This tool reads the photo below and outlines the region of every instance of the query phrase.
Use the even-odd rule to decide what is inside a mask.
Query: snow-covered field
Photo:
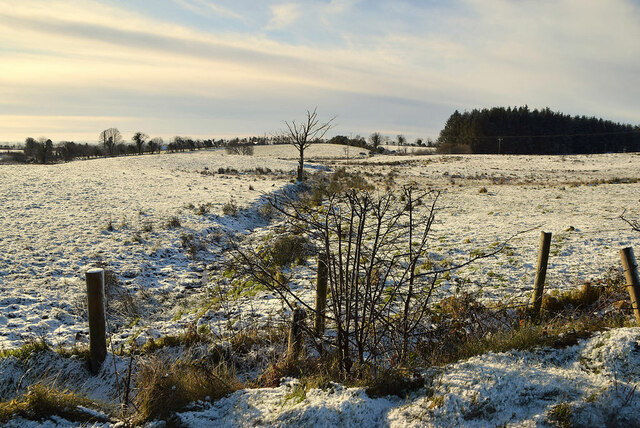
[[[54,344],[69,343],[85,339],[84,298],[84,271],[97,264],[113,271],[129,293],[154,302],[158,306],[171,296],[182,296],[186,289],[200,287],[206,279],[206,265],[212,256],[203,251],[200,257],[189,257],[188,246],[206,247],[208,236],[227,229],[249,231],[261,223],[254,209],[261,204],[263,196],[288,185],[297,165],[295,150],[287,146],[256,147],[254,156],[225,155],[224,150],[90,160],[57,165],[0,165],[0,200],[2,204],[0,247],[0,347],[10,348],[20,346],[26,338],[43,337]],[[319,145],[309,149],[308,158],[341,156],[341,146]],[[142,314],[164,321],[171,318],[174,307]],[[224,205],[234,205],[250,215],[223,217]],[[179,228],[168,225],[173,218],[178,220]],[[220,168],[231,168],[230,173],[218,174]],[[323,167],[309,164],[310,169]],[[268,169],[274,173],[263,174]]]
[[[226,303],[225,311],[199,311],[216,284],[207,280],[221,254],[215,243],[225,232],[265,236],[271,226],[260,210],[266,196],[291,186],[298,155],[291,146],[256,147],[254,156],[231,156],[221,150],[89,160],[56,165],[0,165],[0,348],[16,348],[31,338],[41,337],[54,344],[85,343],[87,336],[83,274],[91,267],[102,266],[114,273],[114,286],[130,297],[131,305],[119,310],[133,314],[111,327],[116,346],[135,336],[140,340],[182,330],[197,317],[219,335],[223,329],[252,322],[263,325],[282,311],[277,299],[265,291]],[[618,248],[630,245],[640,249],[640,237],[617,217],[626,209],[628,217],[640,218],[640,157],[637,153],[555,157],[541,156],[366,156],[352,150],[346,160],[343,146],[315,145],[306,152],[309,171],[342,166],[364,174],[381,188],[390,180],[442,191],[429,249],[443,260],[464,261],[476,250],[488,250],[509,239],[509,250],[459,270],[437,290],[442,297],[457,291],[471,291],[486,300],[527,299],[532,288],[540,230],[554,233],[547,279],[549,288],[569,289],[619,266]],[[200,410],[180,415],[189,426],[243,426],[468,425],[536,425],[543,422],[552,405],[567,401],[585,425],[605,425],[609,422],[594,418],[608,414],[587,399],[596,393],[598,406],[619,406],[620,422],[639,407],[634,391],[631,402],[624,404],[619,392],[640,382],[637,360],[639,329],[609,332],[564,350],[483,355],[447,368],[437,376],[433,397],[414,395],[404,400],[370,399],[361,391],[336,387],[327,391],[313,390],[299,403],[285,399],[295,381],[275,389],[240,391],[213,404],[198,404]],[[314,261],[292,273],[293,285],[311,301]],[[22,376],[3,361],[0,376]]]

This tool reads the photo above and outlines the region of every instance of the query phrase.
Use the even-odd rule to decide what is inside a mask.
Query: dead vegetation
[[[242,384],[238,381],[233,372],[224,362],[212,362],[205,358],[192,359],[185,357],[174,362],[154,357],[146,360],[138,371],[136,384],[138,391],[132,406],[136,409],[132,417],[132,423],[139,424],[152,420],[167,418],[174,412],[182,409],[190,403],[201,400],[216,400],[240,388]]]
[[[71,422],[92,423],[109,421],[108,417],[100,411],[107,409],[106,404],[101,404],[70,391],[57,389],[43,384],[36,384],[29,387],[26,393],[12,400],[0,402],[0,423],[5,423],[10,419],[20,416],[26,419],[40,421],[48,419],[54,415],[62,417]]]

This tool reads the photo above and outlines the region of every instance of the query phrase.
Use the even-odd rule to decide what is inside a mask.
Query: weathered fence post
[[[106,357],[107,352],[105,328],[104,289],[104,269],[91,269],[86,272],[86,278],[88,305],[88,313],[90,340],[90,366],[92,373],[96,374],[99,370]]]
[[[541,232],[540,243],[534,287],[534,293],[532,299],[533,316],[538,317],[540,314],[543,294],[550,248],[552,232]]]
[[[327,293],[328,271],[328,258],[326,254],[320,254],[317,259],[317,282],[315,306],[315,322],[314,329],[317,337],[321,337],[324,335],[325,325],[325,317]]]
[[[297,359],[301,352],[303,343],[303,333],[304,321],[306,318],[306,311],[302,308],[294,307],[291,325],[288,338],[288,344],[287,359]]]
[[[627,284],[626,285],[628,289],[632,305],[637,323],[640,324],[640,309],[638,300],[640,297],[640,278],[638,272],[638,267],[632,247],[627,247],[620,250],[620,255],[624,271]]]

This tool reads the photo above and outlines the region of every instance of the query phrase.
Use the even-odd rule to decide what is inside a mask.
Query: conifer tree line
[[[442,153],[488,153],[535,154],[584,154],[613,152],[640,151],[640,127],[618,123],[593,117],[573,116],[551,111],[548,107],[541,110],[530,110],[526,105],[522,107],[496,107],[461,113],[456,110],[448,119],[438,138],[438,150]]]

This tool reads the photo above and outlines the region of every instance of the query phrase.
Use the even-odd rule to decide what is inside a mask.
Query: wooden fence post
[[[637,323],[640,324],[640,309],[638,300],[640,297],[640,278],[638,272],[638,267],[632,247],[627,247],[620,250],[620,255],[624,271],[627,284],[626,285],[628,289],[632,305]]]
[[[535,317],[539,317],[541,309],[543,293],[544,293],[544,284],[545,282],[552,232],[541,232],[540,243],[534,287],[534,293],[532,299],[533,314]]]
[[[317,337],[321,337],[324,335],[325,325],[325,317],[327,293],[328,271],[328,258],[326,254],[320,254],[317,259],[317,282],[315,306],[315,322],[314,329]]]
[[[297,359],[302,349],[303,341],[303,333],[304,321],[306,317],[306,311],[302,308],[295,307],[293,313],[291,325],[288,338],[288,344],[287,359]]]
[[[90,367],[93,374],[97,374],[102,364],[106,357],[107,352],[105,328],[104,289],[104,269],[91,269],[86,272],[86,278],[88,305],[88,315],[90,339]]]

